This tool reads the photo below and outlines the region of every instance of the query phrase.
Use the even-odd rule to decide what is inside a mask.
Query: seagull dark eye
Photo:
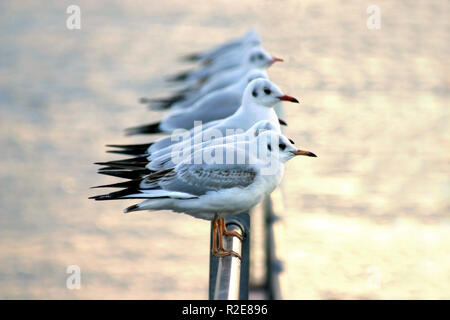
[[[271,94],[271,90],[266,88],[265,90],[264,88],[264,92],[266,95],[270,95]]]
[[[295,144],[295,142],[291,139],[288,140],[293,144]]]
[[[269,145],[267,146],[269,151],[272,151],[271,144],[267,144]]]
[[[263,59],[263,55],[261,54],[259,54],[258,57],[258,59],[262,60]]]
[[[285,150],[286,146],[284,143],[280,143],[279,146],[280,150]]]
[[[259,96],[258,95],[256,90],[257,89],[253,90],[252,95],[255,97]]]

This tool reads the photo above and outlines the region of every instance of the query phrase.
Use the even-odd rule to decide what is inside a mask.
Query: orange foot
[[[215,256],[221,258],[226,256],[233,255],[241,259],[240,255],[232,250],[224,249],[223,244],[223,238],[222,240],[223,235],[237,236],[242,242],[243,239],[241,235],[235,231],[230,231],[226,229],[225,222],[224,218],[220,218],[216,215],[213,221],[213,240],[211,253]],[[219,244],[217,248],[216,240],[217,236]]]

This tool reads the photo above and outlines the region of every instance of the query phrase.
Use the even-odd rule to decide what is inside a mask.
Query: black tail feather
[[[134,127],[128,128],[124,131],[126,131],[126,135],[147,134],[152,134],[164,132],[160,129],[160,122],[156,122],[158,123],[153,123],[151,124]]]

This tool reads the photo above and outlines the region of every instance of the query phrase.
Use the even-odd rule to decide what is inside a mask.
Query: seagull
[[[135,179],[144,176],[153,172],[175,167],[180,160],[190,155],[196,151],[210,146],[231,143],[244,142],[248,142],[252,143],[259,134],[265,131],[272,130],[276,131],[278,129],[269,121],[263,120],[256,123],[246,131],[241,133],[237,132],[236,134],[219,137],[196,144],[192,145],[190,140],[179,144],[169,152],[168,149],[163,149],[151,154],[128,159],[105,162],[98,162],[94,164],[106,166],[99,169],[99,173],[124,178]],[[104,185],[98,187],[113,187],[116,185]],[[292,140],[289,141],[293,144]]]
[[[115,185],[124,189],[104,195],[95,196],[90,198],[97,200],[130,199],[146,199],[142,202],[124,209],[125,213],[144,210],[171,210],[175,212],[188,214],[196,218],[213,221],[213,236],[212,255],[219,257],[234,255],[240,258],[239,254],[231,250],[224,249],[222,241],[222,235],[230,235],[242,238],[239,234],[226,229],[224,218],[250,209],[268,195],[280,184],[284,171],[284,163],[298,155],[317,157],[314,153],[298,149],[284,136],[278,132],[271,130],[263,132],[256,137],[256,144],[247,142],[216,145],[199,150],[174,167],[154,172],[144,177]],[[200,163],[196,162],[197,157],[201,159]],[[209,162],[211,154],[214,160]],[[219,241],[218,247],[216,241],[217,236]]]
[[[159,122],[130,128],[126,129],[126,135],[159,133],[164,132],[170,133],[179,128],[190,129],[194,127],[194,121],[201,121],[204,123],[225,118],[233,114],[239,108],[242,98],[243,93],[248,83],[257,78],[267,78],[267,73],[262,70],[252,69],[237,82],[226,87],[212,92],[201,98],[189,108],[176,110],[172,111]]]
[[[195,61],[199,62],[203,64],[208,64],[216,61],[222,59],[226,55],[235,52],[241,51],[243,47],[252,44],[257,45],[261,44],[261,38],[259,34],[254,30],[250,29],[247,33],[240,37],[235,39],[230,40],[207,51],[202,53],[191,54],[184,57],[186,61]]]
[[[241,65],[247,63],[246,59],[249,52],[256,47],[263,48],[261,45],[257,46],[252,43],[248,43],[240,50],[236,52],[234,51],[229,53],[225,55],[218,61],[205,65],[186,71],[181,72],[175,75],[168,77],[168,81],[172,82],[176,82],[188,84],[203,83],[209,78],[214,75],[227,70],[239,67]]]
[[[181,139],[185,140],[192,139],[203,142],[206,138],[219,135],[224,136],[228,130],[233,129],[247,130],[258,121],[265,120],[269,120],[280,133],[279,120],[273,108],[279,101],[286,101],[298,103],[298,100],[292,96],[286,95],[273,83],[267,79],[255,79],[248,84],[243,95],[241,105],[237,111],[232,115],[224,119],[209,122],[204,125],[196,127],[188,131],[182,130],[175,135],[161,139],[153,143],[137,145],[108,145],[109,147],[118,148],[114,153],[120,153],[134,155],[140,155],[151,154],[166,147],[170,147]]]
[[[140,103],[152,103],[153,108],[160,109],[169,109],[167,108],[180,109],[187,108],[191,106],[198,100],[209,93],[228,86],[239,81],[249,71],[253,69],[264,70],[276,62],[284,60],[282,59],[271,56],[263,48],[257,47],[249,51],[244,60],[239,66],[232,69],[220,72],[209,78],[203,84],[192,86],[188,86],[183,89],[171,97],[159,99],[152,99],[142,98]]]

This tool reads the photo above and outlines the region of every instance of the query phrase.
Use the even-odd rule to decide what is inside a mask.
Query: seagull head
[[[304,156],[313,157],[317,157],[315,154],[309,151],[301,150],[294,146],[293,140],[289,139],[282,134],[272,130],[262,132],[257,138],[259,151],[259,156],[267,156],[271,159],[275,158],[284,163],[293,158],[300,155]]]
[[[298,103],[298,101],[296,98],[286,95],[274,84],[270,80],[266,79],[259,78],[250,82],[247,86],[244,92],[243,97],[243,105],[254,104],[259,105],[271,108],[272,107],[281,100],[282,101],[288,101]]]
[[[259,136],[262,132],[271,130],[276,131],[280,130],[279,129],[273,125],[271,121],[267,120],[262,120],[257,122],[251,127],[247,130],[247,134],[251,137],[254,138]]]
[[[250,29],[243,37],[243,42],[250,44],[256,45],[261,44],[261,37],[256,30],[252,29]]]
[[[243,92],[247,85],[252,81],[260,78],[267,79],[267,75],[266,71],[258,69],[251,69],[251,70],[247,72],[245,76],[242,77],[236,85],[240,88],[241,92]]]
[[[245,63],[252,68],[258,68],[262,69],[267,68],[277,61],[283,61],[283,59],[277,58],[272,56],[268,53],[260,46],[250,49],[248,53],[244,59]]]

